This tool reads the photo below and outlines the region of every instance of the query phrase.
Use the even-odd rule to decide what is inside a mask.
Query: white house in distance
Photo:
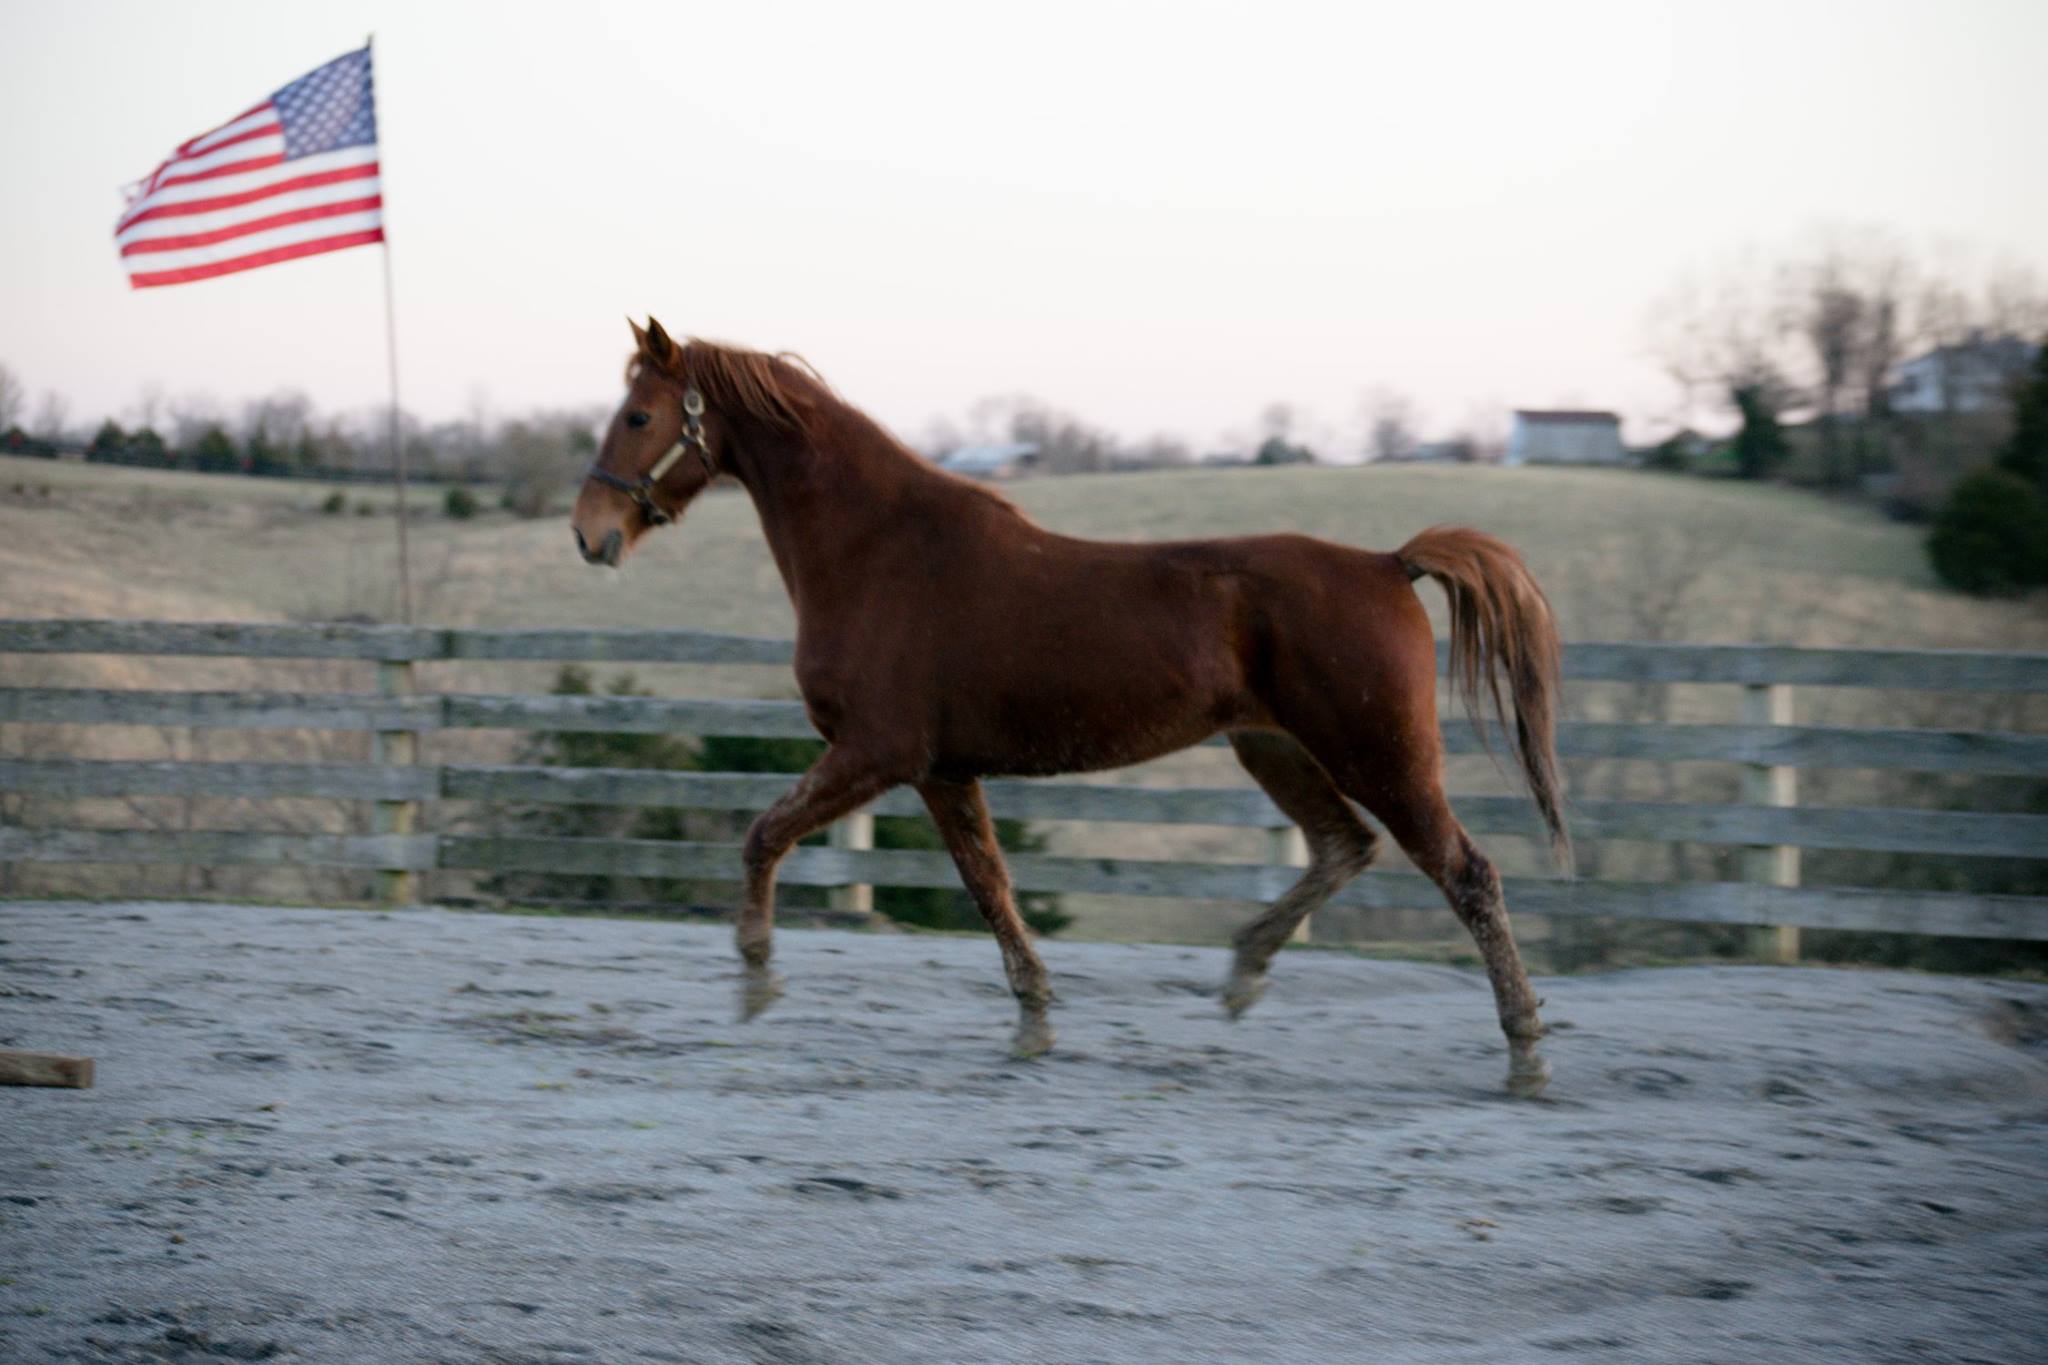
[[[1512,466],[1534,463],[1611,464],[1626,463],[1627,455],[1621,441],[1619,416],[1613,412],[1584,410],[1514,410],[1509,438],[1501,463]]]
[[[939,467],[954,473],[982,480],[1006,480],[1034,472],[1039,462],[1039,447],[1032,443],[1008,443],[959,447],[937,461]]]
[[[1978,332],[1959,343],[1937,347],[1900,365],[1889,395],[1891,410],[1901,413],[1971,413],[1994,409],[2006,402],[2010,383],[2033,362],[2035,348],[2020,337],[2008,335],[1991,336]]]

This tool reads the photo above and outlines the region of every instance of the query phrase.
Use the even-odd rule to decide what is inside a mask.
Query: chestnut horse
[[[1428,575],[1449,593],[1452,674],[1477,722],[1482,690],[1505,725],[1504,687],[1512,699],[1514,750],[1557,851],[1566,856],[1552,733],[1560,644],[1547,601],[1514,549],[1473,529],[1427,529],[1393,553],[1368,552],[1296,534],[1152,544],[1097,543],[1047,532],[993,491],[932,467],[791,359],[694,340],[678,344],[651,318],[628,368],[628,391],[576,501],[571,526],[586,561],[616,566],[651,528],[675,519],[716,476],[729,475],[747,489],[799,619],[794,670],[810,718],[829,749],[749,830],[744,845],[745,900],[736,925],[746,1016],[780,993],[770,966],[775,868],[798,840],[905,782],[917,789],[998,943],[1020,1012],[1016,1051],[1031,1056],[1052,1046],[1050,979],[1020,919],[978,779],[992,775],[1043,775],[1131,766],[1225,732],[1243,766],[1305,834],[1311,859],[1296,885],[1239,934],[1222,1001],[1234,1018],[1260,996],[1271,959],[1301,921],[1374,860],[1379,841],[1352,803],[1374,816],[1441,890],[1482,951],[1511,1055],[1509,1089],[1533,1095],[1546,1081],[1538,1006],[1513,939],[1497,873],[1455,818],[1443,792],[1432,627],[1411,583]]]

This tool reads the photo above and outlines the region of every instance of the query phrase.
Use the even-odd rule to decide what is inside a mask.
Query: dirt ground
[[[0,1090],[0,1358],[11,1360],[624,1361],[1972,1361],[2036,1359],[2048,1332],[2048,987],[1886,973],[1756,968],[1664,969],[1545,981],[1556,1080],[1542,1101],[1511,1102],[1484,982],[1454,969],[1292,951],[1259,1009],[1233,1027],[1209,995],[1224,965],[1217,949],[1052,942],[1045,948],[1063,998],[1060,1051],[1035,1064],[1005,1057],[1010,1015],[993,946],[974,939],[788,931],[779,942],[789,995],[757,1024],[733,1023],[734,968],[722,930],[669,924],[212,905],[19,903],[0,906],[0,1045],[94,1055],[94,1090]]]

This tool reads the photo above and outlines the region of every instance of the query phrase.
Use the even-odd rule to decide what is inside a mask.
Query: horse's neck
[[[891,528],[921,514],[946,517],[942,503],[958,493],[947,479],[901,448],[864,416],[852,412],[828,414],[808,441],[764,432],[745,442],[737,473],[753,499],[768,544],[801,619],[811,609],[847,597],[870,554],[890,543]]]

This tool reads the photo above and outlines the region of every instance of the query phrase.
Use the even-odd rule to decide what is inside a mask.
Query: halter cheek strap
[[[701,393],[693,386],[686,389],[682,401],[684,420],[682,432],[678,439],[637,482],[630,482],[603,469],[594,461],[585,476],[626,494],[640,510],[650,526],[661,526],[673,520],[672,515],[655,501],[653,494],[661,481],[687,452],[694,448],[704,466],[707,483],[716,478],[718,471],[708,446],[701,419],[706,407]]]

